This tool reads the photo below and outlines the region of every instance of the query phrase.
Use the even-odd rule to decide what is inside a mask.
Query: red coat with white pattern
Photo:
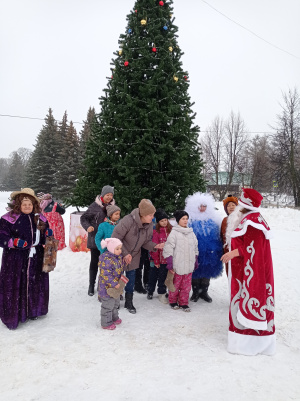
[[[231,235],[231,250],[238,249],[240,256],[232,259],[229,264],[229,272],[230,298],[228,348],[228,352],[250,355],[261,353],[269,355],[275,353],[274,294],[274,283],[272,257],[271,253],[270,242],[271,235],[270,230],[266,222],[260,214],[256,212],[250,212],[246,214],[237,228]]]

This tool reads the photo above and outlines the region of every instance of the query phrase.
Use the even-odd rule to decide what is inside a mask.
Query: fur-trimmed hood
[[[215,207],[215,202],[213,197],[211,194],[198,192],[192,195],[191,195],[186,198],[186,203],[185,210],[189,215],[189,222],[194,221],[205,221],[210,219],[217,222],[220,220],[216,212]],[[200,205],[206,205],[206,212],[200,212],[199,209]]]

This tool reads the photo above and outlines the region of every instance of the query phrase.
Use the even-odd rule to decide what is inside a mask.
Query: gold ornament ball
[[[82,243],[82,238],[79,236],[77,236],[75,242],[75,247],[76,249],[80,249],[80,247]]]
[[[169,48],[170,53],[171,52],[173,51],[173,47],[171,45]]]
[[[175,76],[173,78],[176,83],[178,80],[178,78],[179,77]]]
[[[122,50],[119,50],[118,54],[121,56],[122,54]]]
[[[147,23],[145,19],[142,19],[141,21],[141,25],[146,25],[146,23]]]

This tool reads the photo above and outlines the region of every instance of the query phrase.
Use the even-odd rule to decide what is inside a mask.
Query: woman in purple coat
[[[51,231],[48,227],[48,223],[45,217],[40,213],[39,200],[35,195],[33,190],[29,188],[25,188],[20,191],[16,191],[11,194],[11,211],[1,217],[0,224],[0,245],[3,249],[2,262],[0,276],[0,317],[3,323],[10,329],[16,329],[20,321],[24,322],[28,319],[35,319],[39,316],[46,315],[48,311],[49,293],[49,279],[48,274],[42,271],[44,251],[43,245],[45,242],[46,235],[52,235]]]

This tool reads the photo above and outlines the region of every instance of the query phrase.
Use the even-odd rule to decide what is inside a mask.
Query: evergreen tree
[[[9,162],[7,158],[0,158],[0,189],[1,191],[5,191],[8,190],[6,186],[6,177],[8,173],[9,169]]]
[[[14,151],[11,155],[9,163],[9,167],[8,172],[5,178],[5,184],[6,190],[20,190],[22,186],[23,188],[24,174],[24,165],[22,160],[20,156],[17,151]]]
[[[79,164],[79,139],[75,128],[71,120],[67,129],[65,137],[63,138],[64,142],[63,142],[58,156],[58,160],[60,160],[60,165],[56,172],[56,186],[54,190],[55,196],[62,200],[64,200],[71,196],[75,187],[76,183],[76,179],[78,174]]]
[[[87,146],[84,171],[78,182],[72,203],[82,207],[90,203],[103,185],[109,184],[115,186],[117,202],[126,213],[137,206],[141,198],[150,198],[156,206],[164,207],[169,212],[183,207],[186,196],[196,191],[205,189],[202,174],[201,150],[198,141],[199,127],[192,124],[195,116],[192,110],[193,105],[188,94],[189,82],[188,73],[183,70],[181,60],[182,52],[177,42],[177,31],[172,14],[172,0],[164,1],[138,0],[127,18],[128,23],[125,34],[120,35],[119,43],[120,47],[112,61],[112,74],[104,95],[100,98],[101,111],[98,117],[98,124],[94,129]]]
[[[91,135],[92,129],[93,124],[95,123],[96,117],[95,109],[90,107],[88,111],[86,121],[85,119],[83,127],[79,134],[79,160],[81,165],[82,163],[82,169],[83,167],[83,161],[85,157],[86,149],[86,145]]]
[[[57,158],[57,124],[53,116],[51,107],[49,109],[48,114],[45,119],[45,123],[42,128],[37,138],[37,142],[34,146],[35,148],[29,160],[25,178],[26,186],[30,187],[36,191],[34,192],[39,192],[52,193],[52,189],[54,185],[55,173],[55,162]]]

